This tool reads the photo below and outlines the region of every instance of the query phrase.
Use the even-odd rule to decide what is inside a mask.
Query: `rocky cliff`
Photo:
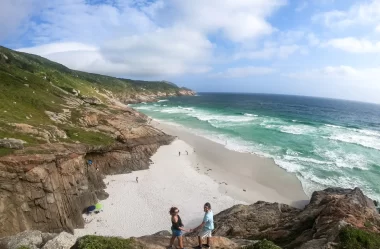
[[[27,147],[22,150],[16,150],[11,154],[0,158],[0,220],[2,225],[0,229],[0,237],[31,229],[50,232],[71,231],[75,228],[83,227],[84,223],[81,215],[84,208],[97,202],[97,199],[102,199],[108,197],[104,190],[105,186],[102,179],[105,174],[127,173],[133,170],[147,169],[149,165],[149,158],[161,145],[170,143],[173,138],[145,124],[146,120],[139,114],[126,107],[112,110],[120,114],[112,113],[108,110],[85,109],[82,118],[84,127],[90,132],[102,132],[109,135],[109,140],[115,139],[113,143],[102,145],[93,145],[82,143],[48,143]],[[87,160],[91,160],[93,165],[87,165]],[[45,133],[41,131],[40,135],[42,140]],[[78,131],[78,136],[87,136]]]
[[[194,95],[193,91],[162,81],[153,82],[122,79],[71,70],[63,66],[38,56],[16,52],[0,46],[0,134],[0,237],[15,234],[25,230],[38,230],[46,232],[72,231],[76,228],[83,227],[82,209],[107,197],[103,180],[104,175],[124,173],[149,168],[149,157],[162,145],[170,143],[174,138],[148,125],[150,118],[124,105],[131,102],[154,101],[159,98],[171,96]],[[87,164],[88,160],[92,161],[91,165]]]
[[[360,189],[343,189],[336,188],[314,192],[309,204],[303,209],[297,209],[284,204],[260,202],[250,205],[237,205],[214,216],[215,226],[213,241],[213,248],[235,249],[239,248],[256,249],[345,249],[380,249],[380,217],[371,200],[364,195]],[[101,249],[111,248],[116,249],[142,248],[149,249],[165,249],[170,239],[170,232],[162,231],[153,235],[127,239],[107,237],[87,236],[78,239],[66,233],[56,234],[42,233],[38,231],[27,231],[17,235],[0,239],[0,249],[17,249],[23,245],[34,249],[38,248],[47,249],[59,248],[86,249],[96,248]],[[197,246],[196,234],[191,234],[183,238],[186,247]]]
[[[220,213],[215,216],[216,227],[215,231],[215,235],[233,238],[243,238],[255,240],[267,239],[284,248],[316,249],[339,248],[348,248],[343,246],[350,243],[352,248],[380,248],[380,217],[372,201],[362,193],[361,189],[347,189],[331,188],[323,191],[314,192],[308,205],[303,209],[297,209],[284,204],[274,203],[258,202],[249,206],[241,205],[235,206]],[[346,232],[345,228],[354,228],[355,230]],[[344,235],[351,232],[349,237]]]

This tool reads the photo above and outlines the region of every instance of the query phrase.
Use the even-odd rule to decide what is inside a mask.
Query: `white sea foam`
[[[303,162],[315,164],[322,165],[333,165],[334,163],[335,162],[327,161],[323,161],[311,158],[304,157],[300,156],[297,156],[285,155],[284,158],[285,159],[289,161],[295,161],[293,162],[303,163]]]
[[[256,118],[254,117],[243,116],[227,115],[211,115],[208,113],[204,113],[196,112],[198,113],[190,114],[190,115],[202,121],[212,121],[231,122],[247,122],[252,121]]]
[[[168,99],[165,99],[161,100],[156,101],[158,102],[163,102],[170,101]]]
[[[276,158],[274,160],[277,165],[289,172],[294,173],[300,172],[302,169],[304,167],[299,164],[294,163],[284,160]]]
[[[142,110],[152,110],[153,108],[153,106],[137,106],[132,108],[135,108],[133,109]]]
[[[233,127],[243,125],[252,126],[252,129],[258,125],[267,129],[275,130],[296,135],[301,139],[301,135],[311,135],[310,141],[313,147],[311,153],[317,156],[309,157],[305,154],[299,153],[288,148],[285,156],[283,147],[275,149],[275,143],[262,145],[251,141],[246,141],[242,138],[225,134],[203,130],[190,129],[191,132],[223,145],[227,148],[234,151],[254,153],[258,155],[270,158],[274,158],[276,164],[288,171],[295,173],[300,180],[306,193],[310,195],[313,191],[323,189],[326,187],[346,187],[351,188],[355,186],[361,186],[366,194],[372,197],[376,196],[380,199],[377,193],[371,189],[370,183],[367,182],[363,176],[355,176],[357,171],[352,169],[369,170],[373,164],[379,164],[376,160],[376,156],[371,157],[366,154],[366,152],[376,154],[376,151],[369,152],[364,147],[380,150],[380,132],[367,129],[359,129],[327,124],[317,127],[297,122],[296,120],[286,121],[279,118],[266,116],[259,116],[249,113],[240,113],[240,115],[217,114],[214,112],[193,107],[170,107],[149,109],[149,106],[144,106],[141,110],[147,110],[165,113],[182,114],[189,116],[208,123],[217,128]],[[363,146],[363,150],[349,151],[350,144],[357,144]],[[332,172],[332,176],[324,176],[327,172]],[[343,175],[338,178],[337,175]]]
[[[259,116],[255,114],[245,113],[244,112],[244,116],[254,117],[258,117]]]
[[[372,148],[378,150],[380,150],[380,138],[378,137],[369,136],[357,134],[347,133],[341,133],[343,134],[338,134],[332,135],[328,137],[329,139],[343,142],[348,143],[360,145],[368,148]]]
[[[290,125],[288,126],[280,126],[278,127],[281,132],[298,135],[301,135],[313,133],[317,131],[317,129],[311,126],[303,125]]]

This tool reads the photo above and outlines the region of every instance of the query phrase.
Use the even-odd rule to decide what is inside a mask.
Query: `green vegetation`
[[[257,243],[244,247],[246,249],[281,249],[280,247],[276,245],[272,242],[264,239],[264,240],[261,241]]]
[[[38,140],[31,135],[26,135],[16,131],[9,123],[23,123],[42,128],[47,125],[57,125],[47,116],[46,111],[63,115],[64,109],[70,109],[71,113],[66,124],[59,127],[67,131],[70,140],[95,145],[109,144],[113,142],[112,138],[101,133],[89,132],[79,127],[82,107],[67,105],[66,101],[68,97],[74,98],[73,93],[77,93],[77,98],[90,97],[96,97],[103,101],[107,100],[105,96],[111,94],[116,97],[131,98],[138,94],[156,94],[161,91],[170,94],[175,93],[181,89],[173,83],[161,81],[140,81],[124,79],[89,73],[72,70],[64,66],[35,55],[18,52],[0,46],[0,139],[6,137],[21,139],[27,142],[26,146],[43,143],[43,140]],[[0,156],[11,153],[11,151],[1,149]],[[100,105],[93,108],[105,108],[105,105]]]
[[[374,232],[369,232],[359,229],[350,227],[346,227],[340,231],[339,237],[340,239],[340,248],[343,249],[376,249],[380,248],[380,234],[372,233]]]
[[[0,148],[0,157],[3,156],[9,155],[13,153],[14,150],[13,149],[5,148]]]
[[[92,145],[109,145],[113,143],[114,139],[100,132],[86,131],[79,128],[69,127],[64,129],[67,135],[70,139],[74,141],[78,141],[85,144]]]
[[[16,248],[18,249],[30,249],[30,247],[26,246],[22,246],[20,247]]]
[[[124,239],[116,237],[108,237],[94,236],[88,235],[90,236],[85,236],[79,239],[78,240],[77,245],[77,249],[134,249],[139,248],[139,247],[136,242],[132,239]]]

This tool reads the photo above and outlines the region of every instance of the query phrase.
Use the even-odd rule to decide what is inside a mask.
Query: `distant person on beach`
[[[213,216],[213,212],[211,209],[211,204],[207,202],[207,203],[204,204],[204,210],[205,214],[203,220],[203,221],[199,226],[191,230],[197,230],[201,228],[200,232],[198,234],[198,238],[199,246],[196,248],[202,248],[202,246],[206,248],[210,248],[211,244],[212,230],[213,232],[214,227]],[[202,244],[202,240],[203,238],[207,238],[207,244],[203,245]]]
[[[177,207],[171,207],[169,213],[171,216],[172,227],[171,225],[172,236],[168,248],[173,248],[173,245],[176,238],[178,239],[178,245],[180,249],[182,249],[184,248],[183,244],[183,240],[182,236],[183,232],[190,232],[190,230],[186,230],[179,215],[178,216],[179,210]]]
[[[181,154],[181,152],[179,152],[179,157]]]
[[[138,184],[138,177],[136,177],[136,181]]]
[[[188,151],[186,149],[186,153],[188,156]]]

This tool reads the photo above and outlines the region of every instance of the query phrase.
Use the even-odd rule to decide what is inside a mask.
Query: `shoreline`
[[[104,190],[110,195],[107,199],[100,202],[103,206],[103,211],[97,214],[89,215],[83,214],[86,224],[84,229],[74,229],[77,237],[88,235],[135,237],[150,235],[163,230],[170,230],[170,217],[168,213],[170,207],[175,206],[179,208],[181,217],[186,228],[193,228],[201,223],[203,215],[203,204],[209,201],[215,214],[238,204],[250,204],[260,201],[283,203],[302,208],[309,199],[303,191],[300,183],[295,176],[276,166],[271,160],[253,155],[228,150],[223,146],[205,138],[197,136],[177,127],[152,121],[152,126],[174,136],[180,136],[169,145],[161,146],[151,158],[152,162],[149,169],[137,171],[127,174],[105,176],[104,182],[108,187]]]
[[[150,125],[163,131],[168,134],[172,135],[192,146],[195,150],[197,158],[192,158],[192,167],[196,169],[199,167],[198,172],[209,176],[220,184],[220,192],[228,195],[235,199],[241,200],[250,204],[258,201],[277,202],[287,204],[298,208],[302,208],[309,202],[309,198],[304,191],[301,183],[295,175],[276,165],[273,159],[266,158],[253,154],[234,151],[226,148],[220,144],[190,132],[184,127],[176,126],[160,121],[152,119]],[[197,165],[199,163],[202,167]]]
[[[151,159],[153,163],[148,170],[134,171],[128,174],[112,175],[106,176],[104,181],[108,187],[104,190],[110,194],[108,198],[100,202],[103,206],[103,211],[97,214],[83,216],[86,222],[85,229],[75,229],[75,236],[80,237],[86,235],[117,236],[126,237],[137,237],[153,234],[163,230],[170,230],[171,225],[169,211],[172,206],[178,207],[186,228],[193,228],[201,223],[204,214],[203,209],[204,203],[210,202],[215,213],[218,213],[237,204],[249,204],[235,199],[227,195],[220,193],[218,184],[207,175],[199,174],[191,165],[190,156],[178,156],[178,151],[192,151],[192,147],[180,140],[176,139],[169,145],[161,146]],[[135,181],[138,176],[138,183]]]

